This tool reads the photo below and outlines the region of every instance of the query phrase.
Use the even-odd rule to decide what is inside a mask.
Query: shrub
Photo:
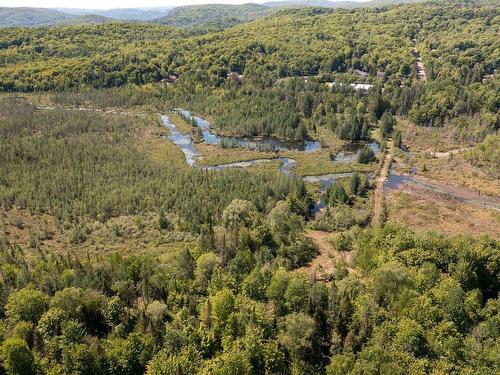
[[[362,164],[368,164],[374,161],[375,161],[375,155],[373,150],[369,146],[365,146],[361,151],[358,157],[358,162]]]

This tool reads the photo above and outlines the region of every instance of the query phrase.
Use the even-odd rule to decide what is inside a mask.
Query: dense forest
[[[498,65],[497,23],[498,7],[488,2],[477,1],[470,3],[447,1],[352,11],[324,9],[301,9],[283,10],[275,16],[215,32],[204,33],[201,29],[177,29],[153,25],[113,24],[42,29],[4,29],[0,41],[0,86],[4,91],[63,90],[84,86],[97,88],[161,82],[169,104],[185,106],[210,117],[221,131],[248,134],[273,134],[286,138],[303,138],[313,136],[304,131],[332,121],[336,115],[357,111],[379,118],[386,108],[419,124],[439,126],[452,121],[458,127],[484,128],[483,134],[498,128],[498,75],[493,74]],[[427,82],[417,81],[413,38],[426,63]],[[355,91],[346,84],[361,81],[376,85],[367,93],[356,91],[356,95],[338,95],[339,91]],[[371,103],[367,104],[366,93],[374,97]],[[268,117],[272,107],[273,117]]]
[[[289,375],[487,375],[500,372],[500,243],[497,237],[456,231],[451,235],[385,222],[388,202],[382,197],[375,223],[377,193],[384,192],[383,168],[388,174],[393,158],[409,160],[420,155],[408,142],[417,138],[419,130],[449,129],[445,141],[461,146],[433,159],[422,145],[425,163],[445,163],[455,171],[465,162],[472,177],[500,176],[499,4],[497,0],[446,0],[388,6],[347,9],[301,7],[269,11],[261,5],[244,5],[250,16],[217,5],[174,11],[167,25],[123,22],[35,28],[1,28],[0,42],[0,375]],[[225,161],[265,161],[248,167],[207,170],[204,165],[189,166],[159,114],[174,116],[175,108],[184,108],[209,120],[217,133],[236,136],[272,136],[289,140],[320,140],[319,151],[268,152],[195,143],[201,159],[215,155]],[[333,166],[337,155],[352,145],[358,151],[334,178],[313,173],[295,174],[292,166],[308,160],[313,167],[324,159]],[[425,195],[439,196],[460,213],[462,201],[449,194],[425,190]],[[193,134],[202,131],[178,115],[177,130]],[[311,263],[323,256],[332,263],[332,270]],[[430,215],[445,216],[435,208]],[[313,237],[320,232],[324,243]]]
[[[209,222],[218,223],[224,208],[236,197],[250,200],[261,210],[265,210],[273,202],[284,198],[293,190],[307,207],[304,182],[268,173],[253,174],[243,171],[227,171],[219,173],[182,168],[169,162],[157,163],[150,160],[146,154],[137,152],[134,138],[147,125],[162,129],[158,118],[145,121],[144,117],[129,117],[77,112],[36,110],[24,100],[5,100],[0,101],[0,137],[0,174],[2,178],[0,197],[4,208],[14,205],[26,208],[34,212],[49,212],[63,222],[77,222],[84,218],[105,221],[112,216],[152,211],[172,210],[177,214],[187,230],[199,230],[201,224]]]
[[[194,249],[181,250],[164,263],[147,256],[113,256],[93,263],[73,255],[54,255],[42,250],[33,264],[29,264],[18,249],[3,241],[0,253],[2,260],[2,365],[7,374],[222,374],[427,374],[481,374],[498,371],[500,308],[498,297],[499,279],[498,243],[485,238],[476,240],[464,237],[448,238],[431,233],[418,235],[407,230],[389,227],[374,231],[350,231],[342,240],[345,250],[356,249],[358,272],[350,273],[340,266],[331,285],[310,282],[301,274],[287,271],[283,265],[295,262],[286,244],[300,239],[301,221],[282,201],[264,218],[249,201],[235,200],[225,209],[220,230],[227,236],[203,242],[208,247],[200,254]],[[211,251],[211,245],[224,251]],[[303,255],[309,251],[304,243]]]

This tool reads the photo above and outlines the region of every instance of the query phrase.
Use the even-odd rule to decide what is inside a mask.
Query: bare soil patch
[[[336,264],[342,261],[346,263],[349,272],[353,271],[352,265],[353,263],[353,252],[344,252],[336,251],[330,243],[329,238],[333,233],[316,230],[311,230],[306,233],[306,236],[312,239],[317,245],[320,251],[317,257],[315,258],[307,265],[298,269],[298,271],[310,274],[314,272],[316,280],[331,281],[336,269]]]
[[[392,155],[393,147],[392,142],[389,142],[389,147],[384,159],[379,176],[377,178],[376,182],[376,186],[374,194],[374,200],[372,220],[372,226],[378,226],[382,224],[382,218],[384,198],[384,183],[388,176],[393,157]]]

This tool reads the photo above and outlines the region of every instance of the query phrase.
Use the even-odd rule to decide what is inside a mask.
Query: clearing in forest
[[[344,260],[350,273],[353,271],[352,266],[352,252],[341,252],[334,250],[329,240],[329,236],[333,233],[316,230],[311,230],[306,233],[306,236],[312,239],[318,247],[320,253],[308,264],[298,270],[301,272],[308,272],[309,274],[314,271],[316,274],[316,280],[323,280],[328,281],[332,279],[336,268],[336,263]]]

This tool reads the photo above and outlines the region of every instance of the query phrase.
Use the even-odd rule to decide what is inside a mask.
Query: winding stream
[[[201,131],[205,144],[214,145],[243,148],[255,150],[268,151],[285,151],[292,150],[308,152],[314,152],[321,148],[320,142],[311,140],[302,142],[298,141],[285,140],[270,136],[260,137],[238,136],[228,136],[218,135],[211,132],[212,125],[206,120],[193,114],[185,109],[175,108],[174,113],[180,114],[184,119],[195,124]]]
[[[229,144],[235,147],[260,150],[272,150],[276,151],[297,150],[304,152],[313,152],[320,149],[320,143],[316,141],[297,142],[282,140],[272,137],[250,137],[220,136],[211,132],[212,127],[209,122],[182,109],[175,109],[181,116],[190,121],[200,129],[206,144],[223,146]],[[438,181],[429,180],[416,176],[414,168],[408,176],[396,173],[393,165],[390,169],[386,180],[383,185],[383,189],[397,190],[405,186],[416,186],[432,192],[443,194],[460,201],[500,210],[500,199],[496,197],[489,197],[483,196],[472,190],[459,187],[449,186]],[[170,138],[185,153],[186,161],[189,165],[208,170],[222,170],[232,168],[245,168],[264,163],[277,160],[281,163],[279,169],[282,174],[293,176],[293,170],[297,164],[296,160],[284,157],[256,159],[204,167],[195,165],[197,160],[202,157],[195,149],[190,135],[182,134],[174,124],[170,123],[168,116],[163,114],[162,120],[164,124],[170,131]],[[319,183],[321,198],[315,205],[312,212],[319,212],[325,205],[324,194],[329,186],[333,184],[337,179],[352,176],[352,172],[302,177],[305,183]],[[349,144],[340,152],[336,156],[333,161],[337,163],[355,163],[363,147],[367,145],[366,143]],[[380,152],[379,144],[374,141],[368,144],[375,154]],[[413,154],[405,147],[403,150],[411,161]]]
[[[293,150],[305,152],[314,152],[322,148],[319,141],[307,141],[303,142],[284,140],[273,137],[251,137],[221,136],[211,132],[211,123],[197,116],[192,115],[189,111],[182,109],[173,110],[194,123],[201,131],[205,144],[224,146],[228,145],[236,147],[258,150],[273,151],[282,151]],[[293,176],[293,170],[297,165],[297,161],[291,158],[283,157],[256,159],[210,166],[200,166],[195,164],[202,156],[195,148],[191,135],[182,133],[175,124],[171,123],[168,114],[159,114],[163,124],[169,131],[168,137],[184,154],[186,163],[190,166],[207,170],[223,170],[233,168],[247,168],[255,165],[278,160],[280,162],[279,171],[286,175]],[[337,179],[351,176],[354,172],[347,172],[303,177],[304,183],[320,183],[320,193],[323,194]],[[106,110],[98,108],[60,106],[56,109],[96,112],[121,115],[133,115],[144,116],[149,113],[129,112],[112,109]],[[359,143],[347,148],[336,156],[335,162],[355,162],[359,153],[365,144]],[[319,212],[325,205],[324,196],[315,205],[313,212]],[[35,105],[38,110],[55,110],[55,107],[44,105]],[[370,146],[376,154],[379,150],[379,144],[373,141]]]
[[[398,174],[392,165],[387,178],[383,185],[384,190],[400,190],[405,186],[415,186],[448,196],[459,201],[494,209],[500,211],[500,197],[483,195],[478,191],[423,178],[416,175],[416,171],[414,166],[410,174]],[[211,133],[211,123],[197,116],[192,116],[190,112],[185,110],[178,110],[184,117],[192,118],[194,123],[201,129],[205,143],[221,145],[225,139],[241,147],[251,148],[270,147],[275,150],[300,150],[306,152],[312,152],[318,150],[320,146],[318,141],[296,142],[285,141],[270,137],[266,138],[252,137],[231,137],[221,136]],[[276,160],[280,161],[279,171],[287,175],[293,175],[293,170],[297,164],[296,160],[289,158],[281,157],[251,160],[204,167],[196,166],[196,160],[203,156],[196,151],[190,135],[183,134],[175,125],[170,122],[168,115],[160,115],[163,124],[169,131],[168,138],[182,150],[188,165],[209,170],[222,170],[230,168],[246,168],[254,165]],[[87,111],[121,115],[132,115],[145,116],[152,113],[127,112],[114,109],[105,110],[98,108],[63,106],[33,105],[38,110],[52,110],[59,109],[77,111]],[[337,179],[350,176],[354,173],[338,173],[303,177],[305,183],[320,183],[320,193],[324,193],[328,187]],[[360,150],[366,144],[357,144],[347,148],[336,156],[335,162],[355,162]],[[324,206],[324,198],[320,198],[312,212],[320,211]],[[379,152],[379,145],[373,141],[370,146],[375,153]],[[413,155],[405,146],[403,150],[411,160]]]
[[[188,165],[207,170],[223,170],[233,168],[247,168],[252,166],[278,160],[280,164],[279,168],[280,172],[286,175],[293,176],[293,170],[297,165],[297,161],[293,159],[285,157],[254,159],[210,166],[202,166],[196,165],[197,160],[203,156],[196,151],[192,138],[189,134],[183,134],[175,125],[170,122],[168,115],[162,115],[161,119],[164,125],[170,132],[169,139],[182,150]],[[262,145],[272,145],[274,150],[296,150],[300,149],[304,152],[312,152],[317,150],[321,147],[318,141],[310,141],[302,143],[280,140],[272,138],[228,137],[215,135],[210,131],[211,127],[210,123],[199,117],[193,116],[196,125],[201,129],[204,141],[208,144],[216,145],[220,145],[223,140],[229,138],[240,147],[253,149],[257,144],[257,149]],[[351,176],[354,172],[348,172],[302,177],[305,183],[320,183],[320,193],[324,193],[327,189],[337,179]],[[313,212],[318,212],[325,207],[325,201],[323,196],[315,205]],[[188,111],[176,109],[185,117],[192,116]],[[360,152],[360,148],[365,146],[361,145],[352,151],[353,155]],[[370,145],[378,151],[378,145],[374,142]],[[353,156],[355,161],[357,156]]]
[[[196,161],[203,156],[196,151],[191,135],[182,133],[174,124],[170,122],[168,115],[162,115],[161,119],[164,125],[170,132],[169,139],[183,151],[188,165],[209,170],[222,170],[232,168],[245,168],[272,161],[279,160],[280,164],[279,170],[284,174],[291,175],[293,170],[297,165],[297,161],[293,159],[285,157],[267,158],[255,159],[249,160],[210,166],[196,166]],[[196,123],[202,131],[204,140],[207,144],[220,145],[222,140],[226,138],[230,138],[244,148],[247,146],[251,147],[255,144],[270,144],[266,142],[272,142],[276,150],[287,150],[296,149],[295,147],[303,147],[302,152],[312,152],[318,150],[320,146],[318,141],[311,141],[305,142],[300,146],[300,143],[272,138],[227,137],[215,135],[210,130],[211,126],[209,122],[198,117],[194,116]],[[304,177],[304,181],[310,183],[319,182],[322,187],[327,187],[332,184],[335,179],[352,175],[352,173],[338,173]],[[182,111],[185,116],[190,115],[189,111],[176,109]]]
[[[163,124],[169,131],[169,139],[176,145],[181,149],[185,156],[186,161],[189,166],[194,166],[197,159],[201,157],[201,156],[196,150],[190,135],[181,133],[181,132],[175,125],[170,122],[168,115],[161,115],[161,120]]]

